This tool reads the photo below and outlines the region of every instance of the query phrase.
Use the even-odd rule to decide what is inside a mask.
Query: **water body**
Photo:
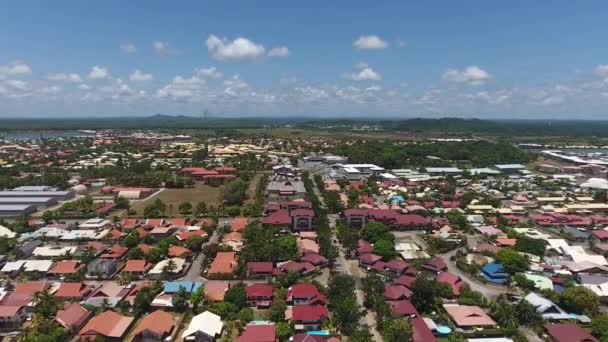
[[[41,138],[50,139],[64,138],[81,137],[89,137],[93,135],[78,131],[43,131],[45,132],[37,131],[25,131],[23,132],[16,132],[0,133],[0,138],[9,141],[28,141],[37,140]]]

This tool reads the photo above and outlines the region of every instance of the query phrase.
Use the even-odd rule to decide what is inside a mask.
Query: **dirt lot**
[[[172,204],[174,209],[174,214],[178,214],[178,207],[181,202],[188,201],[192,203],[193,207],[200,201],[204,201],[208,205],[218,206],[220,194],[223,188],[222,186],[218,187],[214,187],[202,184],[197,182],[194,187],[181,189],[165,189],[159,193],[151,196],[144,200],[136,202],[132,206],[133,209],[137,210],[138,215],[143,215],[144,208],[158,198],[162,200],[168,206]]]

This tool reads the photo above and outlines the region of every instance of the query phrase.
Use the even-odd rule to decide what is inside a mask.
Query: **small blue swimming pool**
[[[314,335],[327,336],[331,335],[329,333],[329,331],[325,330],[321,330],[317,331],[308,331],[307,334],[310,335]]]
[[[438,325],[436,329],[437,332],[441,335],[447,335],[451,333],[452,331],[451,327]]]

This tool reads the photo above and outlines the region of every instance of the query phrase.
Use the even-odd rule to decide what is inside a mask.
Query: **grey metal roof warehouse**
[[[0,192],[0,197],[51,197],[59,199],[68,199],[74,197],[74,191],[17,191],[5,190]]]

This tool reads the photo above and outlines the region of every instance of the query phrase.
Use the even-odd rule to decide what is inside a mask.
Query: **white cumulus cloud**
[[[210,66],[212,67],[202,68],[204,67],[196,68],[194,70],[194,74],[198,76],[212,78],[220,78],[222,77],[222,73],[218,71],[216,67]]]
[[[133,54],[137,52],[137,49],[135,45],[131,43],[125,43],[120,46],[121,51],[122,51],[127,54]]]
[[[155,52],[160,56],[165,56],[175,54],[179,52],[170,46],[168,42],[159,41],[155,41],[151,44]]]
[[[149,73],[146,73],[138,69],[137,69],[129,76],[130,81],[149,81],[153,79],[153,75]]]
[[[46,76],[47,80],[54,81],[60,81],[78,83],[82,82],[82,79],[79,74],[75,73],[56,73],[54,74],[50,74]]]
[[[6,83],[5,84],[12,88],[17,89],[15,90],[25,91],[29,89],[29,84],[26,82],[22,80],[8,80],[4,82]]]
[[[193,76],[189,78],[185,78],[181,76],[175,76],[172,82],[162,88],[157,90],[157,96],[163,98],[171,98],[177,100],[188,100],[194,98],[199,95],[201,91],[205,81],[196,76]]]
[[[21,61],[13,61],[5,65],[0,65],[0,79],[4,79],[8,76],[13,76],[17,75],[28,74],[32,71],[29,65]]]
[[[266,49],[263,45],[257,44],[247,38],[239,37],[231,41],[225,38],[219,38],[212,34],[207,38],[206,45],[209,52],[214,59],[222,61],[250,59],[261,59],[265,54]]]
[[[383,49],[388,47],[388,43],[376,35],[365,35],[367,36],[362,36],[358,38],[354,43],[353,41],[353,46],[359,49]]]
[[[359,70],[352,73],[346,74],[342,77],[355,81],[376,81],[381,80],[381,75],[375,71],[370,67],[366,66],[365,66]]]
[[[109,76],[109,72],[107,68],[94,65],[96,66],[93,66],[88,76],[90,80],[91,79],[94,80],[98,80],[107,79]]]
[[[492,78],[491,74],[477,66],[470,66],[462,70],[454,69],[450,69],[446,70],[442,77],[445,81],[461,83],[467,83],[473,85],[479,85],[483,84]]]
[[[598,65],[595,70],[595,74],[605,79],[608,79],[608,65]]]
[[[268,56],[273,57],[286,57],[290,55],[290,50],[285,46],[280,46],[282,47],[277,47],[273,48],[268,52]]]

